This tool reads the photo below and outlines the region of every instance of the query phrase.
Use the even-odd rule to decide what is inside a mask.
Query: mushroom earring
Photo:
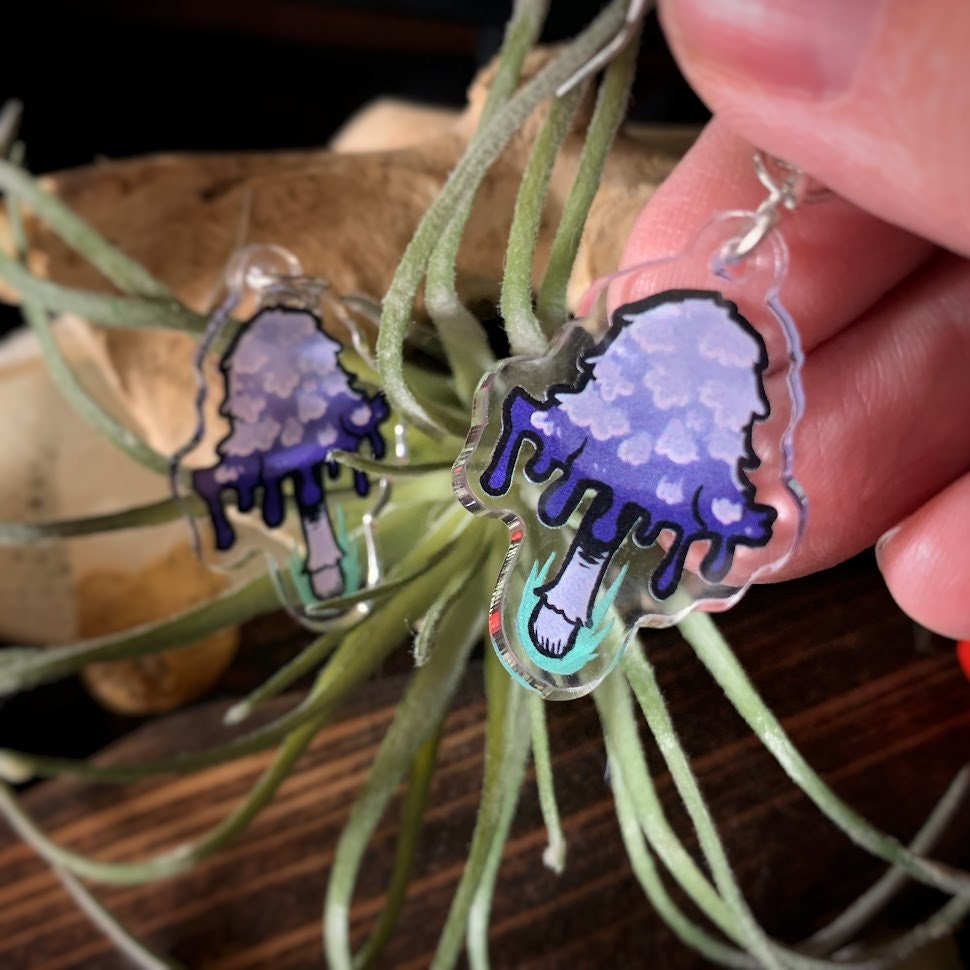
[[[503,518],[512,536],[492,601],[489,630],[500,659],[518,680],[554,700],[586,694],[612,669],[639,628],[670,626],[696,607],[716,612],[734,604],[751,584],[778,569],[790,557],[802,533],[806,504],[792,471],[792,435],[802,410],[801,351],[797,331],[780,298],[788,266],[787,248],[775,226],[783,211],[795,208],[804,196],[804,176],[755,156],[756,170],[769,195],[758,211],[721,213],[704,227],[688,251],[619,272],[599,283],[589,313],[567,326],[544,357],[508,359],[483,379],[474,402],[477,419],[453,471],[457,496],[471,512]]]
[[[195,432],[172,461],[172,486],[178,496],[185,476],[202,502],[211,524],[215,549],[241,564],[255,545],[267,555],[284,605],[308,626],[324,625],[342,612],[341,599],[378,580],[380,571],[371,527],[376,510],[387,500],[388,483],[381,478],[375,503],[368,474],[341,466],[342,455],[384,456],[388,406],[382,394],[365,391],[345,364],[345,348],[323,325],[320,308],[328,308],[351,333],[357,351],[364,354],[360,333],[321,280],[305,276],[294,256],[278,246],[251,246],[239,252],[226,275],[227,297],[213,315],[196,354],[198,389]],[[219,361],[223,395],[218,411],[225,423],[218,442],[206,441],[207,354],[229,329],[232,312],[255,304],[254,311],[229,337]],[[183,461],[201,445],[214,449],[214,460],[183,472]],[[242,519],[259,503],[264,531]],[[344,507],[356,503],[357,530],[351,530]],[[238,517],[230,517],[226,502],[233,494]]]

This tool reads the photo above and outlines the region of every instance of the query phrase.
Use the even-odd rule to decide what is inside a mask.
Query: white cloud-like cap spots
[[[549,411],[545,410],[535,410],[530,417],[530,424],[544,437],[551,437],[555,435],[557,431],[556,425]]]
[[[232,370],[238,374],[257,374],[270,361],[270,355],[262,345],[260,341],[242,339],[237,346],[231,358]]]
[[[621,362],[615,358],[603,357],[596,363],[593,374],[596,387],[601,398],[604,402],[610,403],[618,398],[630,396],[636,390],[636,384],[624,372]]]
[[[330,425],[317,433],[317,441],[323,448],[328,448],[336,443],[338,436],[338,432],[336,428]]]
[[[266,452],[273,446],[281,429],[280,422],[268,417],[254,423],[237,423],[231,435],[221,446],[226,455],[231,455],[239,457],[246,457],[258,452]]]
[[[320,392],[328,398],[336,398],[339,394],[348,392],[348,383],[346,375],[340,370],[335,368],[333,371],[325,375],[320,382]]]
[[[760,346],[754,337],[739,326],[731,327],[708,328],[698,340],[698,351],[702,357],[716,361],[723,366],[749,370],[755,366],[760,357]]]
[[[267,367],[263,372],[262,386],[264,391],[282,398],[288,398],[295,390],[300,380],[300,375],[285,363],[281,366],[273,367]]]
[[[280,438],[281,444],[285,447],[293,447],[301,442],[303,437],[304,428],[302,422],[291,416],[286,418]]]
[[[321,418],[326,413],[327,407],[327,403],[326,399],[319,395],[314,395],[301,393],[297,393],[296,397],[297,411],[297,417],[299,421],[305,423]]]
[[[679,310],[676,303],[657,307],[639,314],[627,315],[624,319],[632,322],[617,340],[627,338],[648,354],[670,354],[675,352],[679,347],[678,329],[681,325]],[[639,325],[649,319],[649,326]]]
[[[216,466],[213,476],[215,481],[222,485],[228,485],[238,480],[242,474],[242,469],[239,465],[223,463]]]
[[[648,462],[652,454],[653,444],[651,436],[644,432],[638,432],[621,442],[617,453],[620,460],[630,465],[639,466]]]
[[[655,447],[657,453],[666,457],[677,464],[685,465],[697,460],[698,454],[697,448],[693,438],[681,420],[675,418],[670,420],[657,440]]]
[[[371,418],[372,413],[369,405],[365,403],[354,409],[350,416],[351,423],[358,426],[362,427],[367,425]]]
[[[712,379],[704,382],[700,389],[699,398],[712,412],[717,426],[724,429],[739,430],[743,428],[750,422],[753,412],[758,413],[760,402],[754,380],[751,378],[742,382],[729,383],[729,381]]]
[[[356,389],[338,361],[339,343],[321,330],[318,321],[309,311],[278,308],[261,311],[243,330],[224,366],[229,392],[220,411],[232,419],[232,431],[218,447],[224,458],[242,458],[317,442],[327,449],[338,442],[342,428],[334,422],[343,420],[364,428],[374,419],[374,412],[364,396]]]
[[[276,317],[280,315],[271,312],[267,315],[267,321],[275,322],[275,333],[266,335],[278,346],[283,347],[294,346],[301,342],[313,339],[319,331],[314,320],[307,314],[288,314],[277,321]]]
[[[680,504],[684,498],[683,484],[680,480],[672,481],[663,476],[657,485],[655,493],[657,497],[666,503],[672,505]]]
[[[226,412],[233,417],[247,423],[252,423],[257,421],[267,405],[266,397],[257,395],[240,392],[230,394],[226,407]]]
[[[337,366],[337,353],[338,347],[326,336],[322,334],[324,342],[316,343],[306,348],[299,358],[298,370],[305,374],[315,374],[324,376],[330,373]]]
[[[643,385],[651,391],[654,405],[661,410],[668,410],[674,407],[685,407],[694,400],[693,387],[694,382],[688,366],[673,360],[656,361],[643,376]]]
[[[621,408],[609,406],[594,393],[581,392],[576,394],[563,394],[559,407],[576,426],[588,428],[595,440],[604,441],[627,434],[630,429],[628,418]]]
[[[739,461],[752,458],[746,432],[754,418],[763,416],[765,408],[757,370],[762,352],[760,340],[740,323],[733,310],[710,294],[701,293],[623,313],[624,324],[613,333],[597,355],[584,358],[591,378],[577,390],[559,392],[551,411],[532,414],[532,426],[547,439],[567,434],[567,421],[581,430],[589,442],[609,442],[611,447],[604,455],[590,449],[588,461],[596,465],[594,472],[608,481],[610,461],[622,462],[626,466],[643,470],[643,490],[656,489],[657,496],[670,506],[685,502],[711,466],[724,462],[729,468],[728,480],[740,489]],[[734,525],[743,515],[743,495],[736,501],[724,499],[717,512],[723,525]],[[672,473],[671,464],[684,469],[683,477]],[[665,467],[669,476],[652,485]],[[723,477],[723,466],[715,473]]]
[[[714,428],[706,438],[707,452],[713,458],[724,462],[732,467],[736,464],[738,457],[744,446],[743,438],[740,432],[721,428]]]
[[[742,504],[733,502],[726,498],[717,498],[712,501],[711,506],[711,510],[715,518],[724,525],[730,525],[741,520],[743,510]]]

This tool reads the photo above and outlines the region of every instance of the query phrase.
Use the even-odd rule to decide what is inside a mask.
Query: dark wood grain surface
[[[806,756],[848,802],[897,835],[909,838],[970,752],[970,689],[947,645],[917,650],[911,625],[894,607],[867,557],[831,572],[781,587],[758,588],[720,621],[743,662]],[[243,970],[322,967],[320,920],[325,881],[336,839],[390,718],[405,679],[395,672],[369,684],[319,737],[269,808],[236,844],[186,876],[155,885],[126,889],[98,887],[97,894],[139,933],[192,968]],[[580,701],[549,706],[559,793],[569,847],[567,871],[559,878],[541,866],[545,837],[530,774],[500,873],[491,936],[495,968],[695,968],[706,964],[681,946],[651,911],[631,873],[616,829],[599,726],[591,702]],[[880,873],[880,866],[847,843],[791,785],[754,739],[676,633],[661,633],[646,640],[669,702],[755,912],[772,931],[792,941],[818,925]],[[268,761],[267,753],[189,777],[114,789],[56,781],[34,786],[24,798],[31,812],[64,844],[105,859],[134,858],[190,840],[229,812]],[[417,869],[401,924],[380,965],[401,970],[426,967],[460,874],[474,824],[482,769],[484,703],[479,669],[473,665],[447,722]],[[77,911],[47,867],[0,827],[0,968],[15,970],[115,970],[127,965]],[[209,704],[154,722],[112,748],[109,758],[129,761],[195,746],[220,735],[221,704]],[[351,923],[354,936],[362,940],[382,909],[395,833],[396,803],[382,823],[366,860]],[[970,813],[962,812],[937,852],[952,862],[970,864]],[[936,901],[932,893],[913,889],[890,908],[885,921],[890,928],[915,918]],[[657,769],[658,783],[680,831],[690,834],[674,804],[669,778]],[[651,743],[647,752],[655,767],[661,762]]]

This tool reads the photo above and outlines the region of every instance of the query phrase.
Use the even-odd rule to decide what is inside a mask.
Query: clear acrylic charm
[[[489,634],[509,672],[552,700],[586,694],[613,668],[639,627],[669,626],[694,608],[721,611],[736,602],[750,584],[788,560],[802,532],[805,506],[792,474],[791,437],[802,408],[799,340],[779,297],[787,269],[787,250],[778,232],[766,228],[749,250],[738,246],[749,238],[754,213],[724,213],[707,225],[687,252],[622,271],[602,282],[588,314],[564,328],[547,356],[506,360],[483,379],[476,396],[471,433],[453,471],[456,493],[469,510],[505,519],[512,539],[491,604]]]
[[[198,425],[192,439],[173,460],[173,485],[183,462],[207,437],[205,401],[210,392],[204,371],[204,355],[228,327],[230,314],[238,309],[250,313],[220,355],[221,387],[216,386],[223,434],[209,451],[212,460],[197,459],[189,475],[192,489],[205,505],[221,567],[232,568],[256,550],[267,556],[284,606],[307,626],[325,626],[347,611],[330,604],[377,582],[381,571],[370,523],[387,498],[388,482],[382,478],[374,496],[369,476],[338,463],[339,452],[381,459],[386,449],[383,428],[390,414],[383,395],[363,390],[345,360],[353,354],[333,334],[339,326],[348,327],[358,354],[364,353],[359,333],[322,281],[303,275],[295,256],[276,246],[251,246],[237,254],[226,277],[227,298],[213,316],[195,361],[199,380]],[[250,516],[258,506],[262,528],[252,525]],[[324,329],[323,310],[329,311],[329,329]],[[402,432],[398,432],[397,452],[403,445]]]

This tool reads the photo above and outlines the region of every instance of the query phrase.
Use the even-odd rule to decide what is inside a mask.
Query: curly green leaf
[[[329,965],[335,970],[350,970],[353,964],[349,940],[349,909],[361,862],[368,843],[407,765],[413,761],[421,744],[436,730],[456,689],[472,646],[480,639],[484,613],[483,606],[469,592],[470,563],[466,561],[460,573],[465,581],[465,595],[452,603],[442,623],[442,635],[449,648],[436,651],[425,666],[415,672],[373,762],[370,774],[338,842],[328,885],[324,914],[324,942]]]
[[[903,870],[916,880],[952,894],[970,899],[970,874],[914,854],[893,837],[879,831],[838,797],[809,765],[794,745],[773,713],[762,700],[725,640],[707,614],[694,612],[679,623],[679,630],[721,687],[731,702],[786,773],[832,822],[846,833],[850,839],[870,853]]]
[[[561,145],[569,131],[574,112],[585,91],[585,85],[580,85],[553,101],[529,159],[519,189],[507,246],[501,298],[501,311],[513,355],[540,356],[547,349],[547,339],[533,310],[532,277],[537,239],[552,173]]]
[[[172,499],[164,499],[156,502],[100,515],[43,522],[0,522],[0,545],[21,545],[84,536],[96,535],[128,529],[143,528],[166,523],[181,518],[184,513],[179,503]],[[199,513],[203,511],[203,504],[193,499],[186,499],[190,512]]]
[[[639,38],[638,34],[628,43],[606,70],[592,118],[588,127],[582,153],[573,186],[567,199],[554,239],[545,275],[538,294],[536,311],[546,336],[551,337],[568,318],[567,288],[589,211],[600,183],[608,154],[625,114],[636,69]]]
[[[44,222],[69,246],[93,265],[121,290],[135,295],[162,300],[174,300],[170,290],[156,279],[147,269],[108,241],[60,199],[41,188],[38,182],[17,165],[5,160],[0,160],[0,192],[15,197],[30,208],[36,216]]]
[[[455,965],[464,939],[468,937],[470,962],[477,970],[487,958],[482,953],[482,921],[486,922],[497,859],[494,852],[501,853],[520,792],[529,750],[528,714],[524,689],[510,678],[493,651],[487,651],[485,660],[488,713],[486,732],[485,773],[478,816],[467,860],[433,959],[430,970],[447,970]]]
[[[378,365],[389,401],[412,423],[432,433],[439,429],[431,415],[406,382],[403,371],[403,345],[419,287],[435,245],[447,227],[460,200],[473,191],[489,168],[535,108],[554,93],[557,88],[622,29],[626,7],[624,0],[613,0],[578,38],[525,85],[497,112],[453,171],[436,200],[428,209],[403,255],[383,303],[381,327],[377,342]]]

